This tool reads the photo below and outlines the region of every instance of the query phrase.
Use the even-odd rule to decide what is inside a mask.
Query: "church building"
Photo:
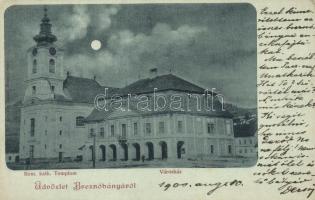
[[[53,160],[60,161],[70,159],[76,156],[78,150],[87,135],[84,127],[84,118],[88,116],[93,109],[93,104],[94,98],[98,93],[103,92],[104,88],[99,83],[92,79],[81,78],[72,76],[64,71],[63,60],[64,51],[53,43],[58,39],[51,31],[51,25],[45,9],[45,15],[41,21],[39,34],[33,38],[36,43],[36,45],[28,49],[27,54],[27,70],[25,83],[26,89],[21,109],[19,153],[22,160],[28,158],[34,162],[42,160]],[[114,90],[114,88],[109,89]]]

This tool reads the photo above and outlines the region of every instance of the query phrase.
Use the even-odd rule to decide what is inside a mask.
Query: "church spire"
[[[47,15],[47,8],[45,5],[44,10],[44,16],[41,21],[40,28],[40,32],[33,38],[37,43],[37,45],[41,45],[50,44],[56,41],[57,41],[57,37],[54,35],[53,35],[51,31],[51,27],[50,20]]]

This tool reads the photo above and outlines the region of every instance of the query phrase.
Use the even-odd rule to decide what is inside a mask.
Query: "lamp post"
[[[92,148],[93,154],[92,153],[93,157],[92,155],[93,164],[93,168],[95,168],[96,154],[96,134],[94,133],[92,133],[93,141],[93,150]]]

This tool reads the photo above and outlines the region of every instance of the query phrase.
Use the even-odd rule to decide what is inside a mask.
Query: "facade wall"
[[[235,138],[235,151],[236,155],[246,157],[257,157],[258,150],[257,149],[257,137],[255,136],[251,136],[253,137],[241,137]]]
[[[12,163],[20,161],[19,160],[19,154],[17,153],[6,153],[5,155],[6,163]]]
[[[71,157],[72,158],[79,154],[78,148],[84,144],[85,138],[85,128],[76,126],[76,117],[81,116],[85,117],[90,113],[93,108],[91,105],[63,105],[51,103],[28,106],[21,109],[20,150],[20,155],[21,159],[30,158],[32,145],[34,149],[33,154],[33,159],[58,158],[61,151],[63,158]],[[34,135],[31,135],[31,119],[35,119]]]
[[[167,146],[167,159],[207,159],[219,157],[232,156],[235,154],[233,130],[232,125],[232,119],[226,118],[214,118],[202,116],[196,116],[185,114],[158,114],[150,116],[136,116],[138,115],[121,116],[117,115],[113,117],[112,116],[107,120],[102,122],[87,124],[86,131],[86,145],[85,152],[83,156],[84,160],[92,160],[93,133],[95,134],[96,148],[96,160],[102,160],[104,152],[101,150],[105,148],[106,160],[113,160],[113,152],[112,147],[115,146],[117,153],[117,160],[125,160],[125,149],[127,144],[128,160],[136,159],[137,149],[135,146],[140,146],[140,151],[141,157],[144,155],[146,159],[150,159],[148,143],[153,143],[154,159],[162,159],[163,144]],[[126,123],[126,140],[124,145],[119,143],[119,138],[123,133],[122,127]],[[214,123],[214,130],[208,134],[208,123]],[[149,134],[146,129],[146,123],[151,123],[151,133]],[[134,126],[136,122],[138,127],[138,131],[135,135]],[[115,126],[115,131],[114,135],[111,134],[111,126]],[[164,123],[164,131],[161,131],[160,123]],[[226,123],[231,124],[228,131]],[[102,133],[101,128],[104,128],[104,134]],[[178,124],[180,120],[181,125]]]

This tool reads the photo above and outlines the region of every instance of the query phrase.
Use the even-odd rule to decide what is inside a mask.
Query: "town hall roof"
[[[205,90],[202,88],[196,85],[176,76],[172,74],[157,76],[153,78],[148,78],[139,80],[133,83],[115,91],[115,94],[123,96],[129,94],[133,95],[136,94],[142,94],[153,93],[155,87],[157,90],[155,91],[177,91],[191,93],[195,93],[204,94]],[[215,117],[233,117],[228,111],[211,111],[211,112],[203,110],[204,111],[196,111],[192,110],[183,112],[184,111],[173,111],[167,104],[165,110],[157,112],[158,111],[141,111],[136,108],[136,102],[131,101],[129,104],[129,108],[133,111],[143,116],[159,114],[164,114],[175,113],[184,114],[199,115]],[[114,111],[109,109],[109,111],[94,109],[90,115],[86,118],[86,122],[102,121],[110,117],[110,114]],[[149,103],[152,105],[152,98]]]
[[[165,74],[167,75],[163,75],[157,76],[153,78],[148,78],[139,80],[125,87],[120,89],[118,92],[120,95],[135,94],[152,93],[154,90],[154,88],[157,88],[157,91],[173,90],[177,91],[193,93],[205,93],[204,89],[198,86],[179,77],[172,74]]]

